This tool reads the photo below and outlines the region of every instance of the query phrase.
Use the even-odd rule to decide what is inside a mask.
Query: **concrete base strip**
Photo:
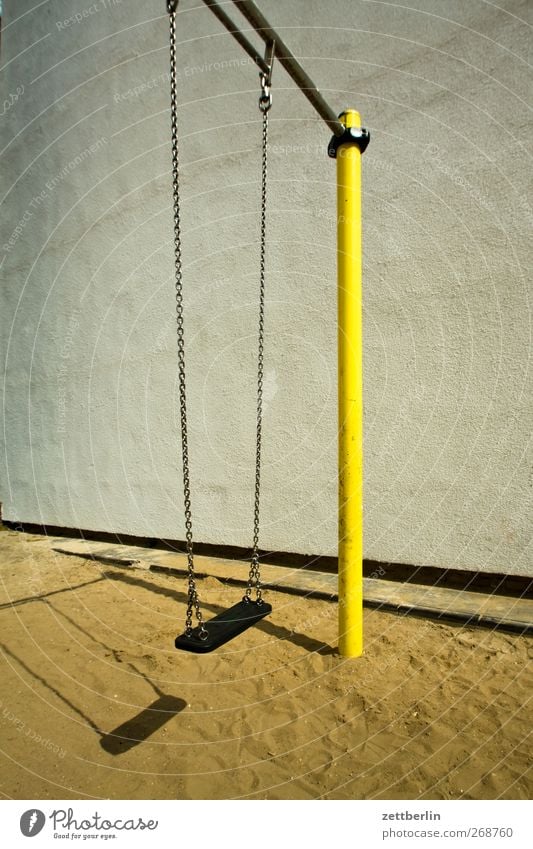
[[[533,634],[533,600],[499,595],[369,578],[364,578],[364,601],[366,605],[401,612],[455,620]],[[50,538],[51,548],[59,553],[91,559],[125,568],[159,571],[186,576],[187,564],[185,554],[163,550],[65,538]],[[294,569],[264,564],[261,568],[262,580],[265,587],[283,591],[324,597],[332,601],[337,601],[337,575],[302,569]],[[247,562],[196,555],[195,562],[198,578],[211,576],[226,582],[246,584],[249,566]]]

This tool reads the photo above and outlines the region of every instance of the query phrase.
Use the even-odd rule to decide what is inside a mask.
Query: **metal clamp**
[[[328,156],[336,159],[338,148],[342,145],[349,144],[357,147],[362,154],[368,145],[370,140],[370,132],[364,128],[355,127],[345,128],[343,135],[338,136],[334,134],[328,146]]]

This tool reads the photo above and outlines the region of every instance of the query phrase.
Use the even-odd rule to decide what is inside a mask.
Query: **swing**
[[[261,86],[259,105],[262,116],[262,164],[261,197],[259,315],[255,487],[252,555],[246,592],[241,601],[204,623],[197,590],[194,561],[187,425],[182,275],[177,114],[176,17],[177,2],[167,2],[170,21],[171,123],[175,269],[176,325],[177,329],[178,371],[186,546],[188,573],[188,588],[185,632],[175,638],[175,648],[196,653],[206,653],[214,650],[235,637],[269,614],[273,608],[262,597],[258,544],[259,540],[260,477],[261,463],[264,326],[267,168],[268,114],[271,104],[270,85],[275,42],[269,44],[265,58],[269,73],[260,72]],[[193,611],[198,624],[193,628]]]

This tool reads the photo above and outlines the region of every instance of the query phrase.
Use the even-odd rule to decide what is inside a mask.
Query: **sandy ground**
[[[528,638],[367,610],[365,614],[366,656],[349,662],[336,656],[336,611],[334,603],[277,593],[267,595],[274,608],[272,616],[213,654],[202,656],[176,652],[172,640],[183,627],[185,582],[177,577],[118,568],[52,552],[45,539],[5,530],[0,533],[2,686],[0,712],[2,765],[0,789],[4,797],[17,799],[136,798],[369,799],[373,798],[444,799],[531,798],[531,734],[532,644]],[[237,602],[241,591],[208,577],[199,586],[208,614]]]

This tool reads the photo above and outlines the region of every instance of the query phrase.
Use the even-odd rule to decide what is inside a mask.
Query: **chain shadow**
[[[186,707],[186,703],[183,699],[164,693],[151,678],[141,671],[131,662],[127,660],[127,665],[153,689],[158,698],[139,713],[109,732],[99,731],[100,745],[105,751],[113,755],[119,755],[144,742],[154,733],[175,715]],[[66,613],[50,603],[46,602],[53,611],[61,616],[85,636],[112,654],[114,658],[118,660],[117,651],[101,639],[97,638]]]
[[[36,672],[24,661],[3,643],[0,643],[0,651],[20,665],[28,675],[43,685],[49,691],[60,700],[67,705],[69,709],[78,715],[83,721],[87,725],[98,734],[101,734],[100,730],[90,717],[86,714],[58,690],[54,687],[44,678]]]
[[[277,639],[288,641],[310,652],[322,655],[335,655],[338,650],[328,644],[316,640],[306,635],[275,624],[264,619],[254,625],[254,627]],[[167,597],[186,604],[188,595],[178,590],[162,587],[143,578],[137,578],[132,575],[121,572],[108,572],[102,573],[108,580],[114,580],[145,589],[150,592]],[[221,606],[203,602],[202,606],[215,614],[219,613],[225,608]]]
[[[100,738],[99,742],[103,750],[112,755],[120,755],[144,742],[174,716],[188,705],[183,699],[164,693],[145,675],[135,668],[133,664],[129,664],[156,692],[158,698],[136,715],[109,732],[101,730],[90,717],[4,644],[0,642],[0,651],[17,663],[29,675],[64,703],[69,709],[79,716],[88,727]],[[63,616],[73,625],[99,645],[109,649],[105,643],[97,639],[68,616],[47,602],[55,612]]]

